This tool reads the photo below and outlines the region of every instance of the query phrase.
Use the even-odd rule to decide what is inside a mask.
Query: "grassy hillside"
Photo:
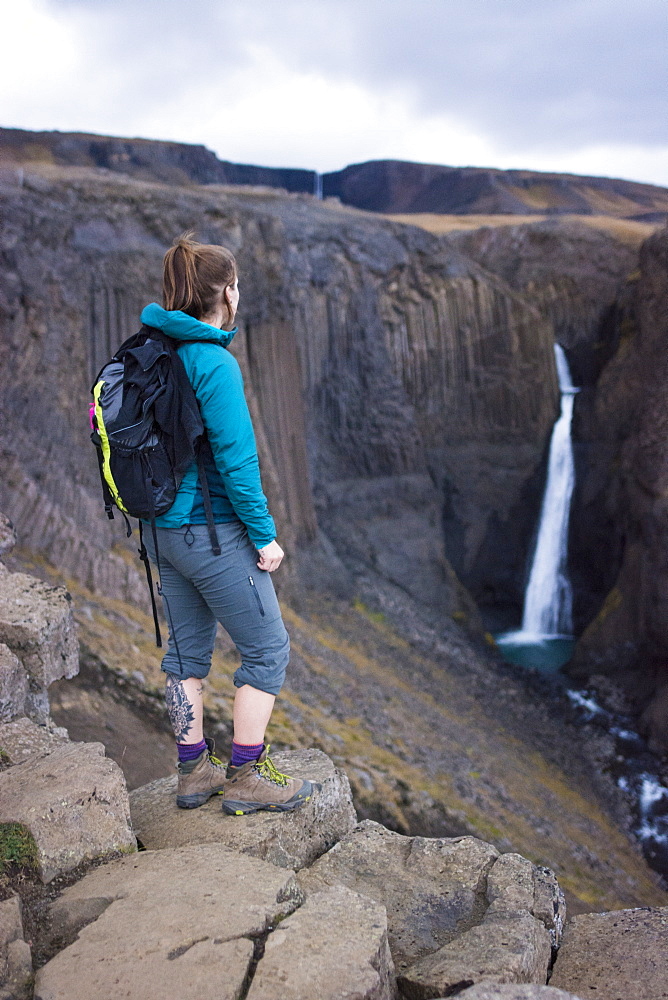
[[[391,214],[387,217],[394,221],[419,227],[436,235],[441,235],[456,231],[470,231],[485,227],[513,226],[543,222],[549,218],[555,221],[555,217],[545,215],[497,214],[481,215],[477,214],[465,215],[450,215],[431,213],[417,213],[413,214]],[[576,221],[599,231],[610,234],[613,238],[634,247],[639,247],[643,241],[662,225],[627,219],[616,218],[609,215],[601,214],[588,216],[584,215],[566,215],[557,217],[559,224],[567,225]]]

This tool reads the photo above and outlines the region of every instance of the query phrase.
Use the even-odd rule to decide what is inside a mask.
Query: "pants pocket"
[[[264,617],[265,613],[264,607],[259,593],[256,586],[252,575],[249,575],[248,580],[258,606],[259,611],[261,616]]]

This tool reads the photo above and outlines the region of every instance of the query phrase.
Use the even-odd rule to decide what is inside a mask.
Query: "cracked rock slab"
[[[211,842],[225,844],[237,851],[264,859],[278,866],[298,870],[310,864],[354,828],[357,820],[347,776],[336,768],[328,756],[320,751],[312,749],[280,752],[272,756],[279,770],[300,778],[307,778],[320,783],[321,787],[306,804],[290,812],[278,814],[261,812],[242,817],[222,814],[220,796],[213,796],[207,804],[196,810],[180,810],[175,803],[177,777],[159,779],[133,791],[130,795],[133,828],[138,838],[147,849],[159,849]]]
[[[36,973],[35,1000],[68,1000],[81,995],[82,970],[85,970],[85,1000],[144,1000],[159,994],[161,1000],[198,1000],[208,996],[221,1000],[239,1000],[254,951],[254,940],[264,935],[274,923],[294,910],[304,899],[293,873],[219,845],[207,844],[182,848],[143,852],[103,865],[66,890],[52,908],[53,926],[66,925],[79,937]]]
[[[342,886],[334,886],[310,896],[302,907],[281,923],[268,937],[264,953],[257,968],[246,1000],[353,1000],[394,1000],[396,993],[394,970],[388,942],[386,913],[383,906]]]
[[[659,1000],[668,997],[668,907],[645,907],[633,909],[577,915],[568,921],[549,985],[587,997],[596,996],[597,1000]]]
[[[581,1000],[577,996],[552,987],[534,984],[513,984],[484,982],[457,994],[457,1000]]]
[[[487,898],[490,905],[487,913],[527,911],[541,921],[549,932],[552,948],[558,948],[561,939],[565,917],[565,898],[551,869],[537,866],[519,854],[507,853],[499,857],[490,870],[487,881]]]
[[[0,773],[0,824],[19,823],[28,830],[35,841],[39,874],[44,883],[86,861],[114,851],[135,851],[136,842],[131,829],[127,787],[121,770],[115,762],[105,757],[102,743],[68,743],[56,748],[45,757],[32,757]]]
[[[17,656],[28,676],[33,705],[28,714],[34,715],[37,721],[44,721],[48,714],[47,688],[54,681],[63,677],[70,678],[79,672],[79,648],[68,594],[63,588],[51,586],[27,574],[6,572],[0,574],[0,640]]]
[[[8,756],[11,764],[19,764],[32,757],[43,757],[50,753],[58,747],[70,744],[69,740],[58,732],[54,732],[23,717],[4,724],[0,726],[0,747]]]
[[[398,834],[373,821],[364,821],[309,869],[299,874],[299,882],[308,894],[339,883],[386,906],[391,951],[398,970],[406,968],[420,957],[435,950],[481,918],[485,908],[486,873],[499,855],[494,847],[472,837],[429,839]]]
[[[416,963],[399,978],[399,985],[406,1000],[425,1000],[429,998],[454,995],[466,988],[487,980],[505,983],[545,983],[551,955],[551,945],[549,935],[543,924],[526,911],[518,912],[493,912],[486,915],[482,923],[465,932],[449,944]]]
[[[5,723],[16,717],[24,714],[28,692],[28,677],[20,661],[6,644],[0,642],[0,723]],[[0,748],[3,744],[0,740]]]

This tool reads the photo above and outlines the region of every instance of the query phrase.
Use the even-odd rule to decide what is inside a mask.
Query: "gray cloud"
[[[668,116],[665,109],[668,26],[668,6],[664,0],[432,0],[224,0],[140,0],[51,0],[50,9],[85,17],[103,62],[126,74],[125,88],[158,105],[196,86],[197,79],[229,65],[230,75],[249,60],[254,46],[265,45],[291,66],[324,74],[339,81],[354,81],[376,91],[409,92],[419,114],[448,114],[491,140],[499,151],[528,150],[565,151],[588,143],[658,145],[668,142]],[[221,86],[221,103],[233,98]]]

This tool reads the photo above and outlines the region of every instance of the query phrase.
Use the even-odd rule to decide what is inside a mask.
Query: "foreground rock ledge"
[[[512,984],[504,983],[484,982],[457,994],[457,1000],[581,1000],[577,996],[552,987],[534,984]]]
[[[340,885],[310,896],[304,905],[278,926],[268,938],[264,955],[257,968],[246,1000],[363,1000],[394,1000],[396,993],[394,968],[389,948],[385,908]]]
[[[46,756],[30,758],[0,773],[0,824],[19,823],[29,831],[35,841],[39,876],[46,882],[88,860],[116,851],[135,851],[136,842],[130,827],[128,794],[122,771],[115,762],[105,757],[102,743],[69,743],[57,747]]]
[[[549,984],[587,997],[594,996],[599,1000],[660,1000],[668,995],[668,907],[643,908],[577,915],[568,922]]]
[[[470,985],[482,979],[545,983],[552,946],[559,940],[564,916],[564,900],[553,873],[516,854],[500,855],[494,847],[472,837],[430,839],[399,835],[372,821],[365,821],[298,878],[307,894],[340,883],[381,903],[387,908],[390,946],[406,997],[436,997],[463,983]]]
[[[29,678],[30,688],[26,706],[29,715],[41,722],[48,718],[48,705],[47,688],[54,681],[63,677],[70,678],[79,671],[79,648],[68,594],[63,588],[50,586],[29,575],[9,572],[3,566],[0,575],[0,642],[5,644],[20,661]]]
[[[8,757],[11,764],[19,764],[33,757],[43,757],[54,751],[57,747],[71,744],[63,729],[48,728],[34,723],[30,719],[23,717],[4,724],[0,725],[0,747]]]
[[[182,846],[198,843],[219,843],[282,867],[298,870],[310,864],[354,828],[357,820],[347,776],[335,767],[330,758],[320,751],[311,749],[280,752],[272,756],[279,769],[296,777],[318,781],[322,787],[306,804],[289,813],[273,814],[262,812],[243,817],[231,817],[222,813],[220,796],[215,796],[204,806],[195,810],[181,810],[175,804],[177,776],[156,780],[130,793],[130,803],[134,832],[144,847],[151,850]]]
[[[0,1000],[20,1000],[29,996],[32,977],[32,967],[31,950],[23,935],[21,904],[19,896],[13,896],[0,903]]]
[[[364,821],[309,869],[299,874],[299,882],[308,894],[339,884],[371,898],[387,908],[390,946],[398,970],[433,951],[479,920],[486,905],[485,896],[486,874],[498,856],[498,851],[492,846],[472,837],[431,839],[399,835],[372,821]]]
[[[20,661],[4,643],[0,642],[0,723],[3,723],[23,714],[26,709],[29,691],[27,674]]]
[[[188,1000],[215,996],[216,1000],[238,1000],[254,951],[254,940],[262,937],[276,921],[293,911],[303,899],[293,873],[232,851],[223,846],[209,844],[155,852],[144,852],[103,865],[63,893],[52,909],[52,922],[72,939],[78,932],[78,938],[36,973],[35,1000],[69,1000],[83,996],[88,1000],[142,1000],[159,996],[161,1000]]]
[[[465,988],[487,980],[515,983],[545,983],[551,955],[549,935],[542,923],[525,911],[517,913],[496,913],[488,915],[481,924],[467,931],[448,945],[421,960],[399,977],[399,984],[405,1000],[425,1000],[439,996],[451,996],[460,992]]]

